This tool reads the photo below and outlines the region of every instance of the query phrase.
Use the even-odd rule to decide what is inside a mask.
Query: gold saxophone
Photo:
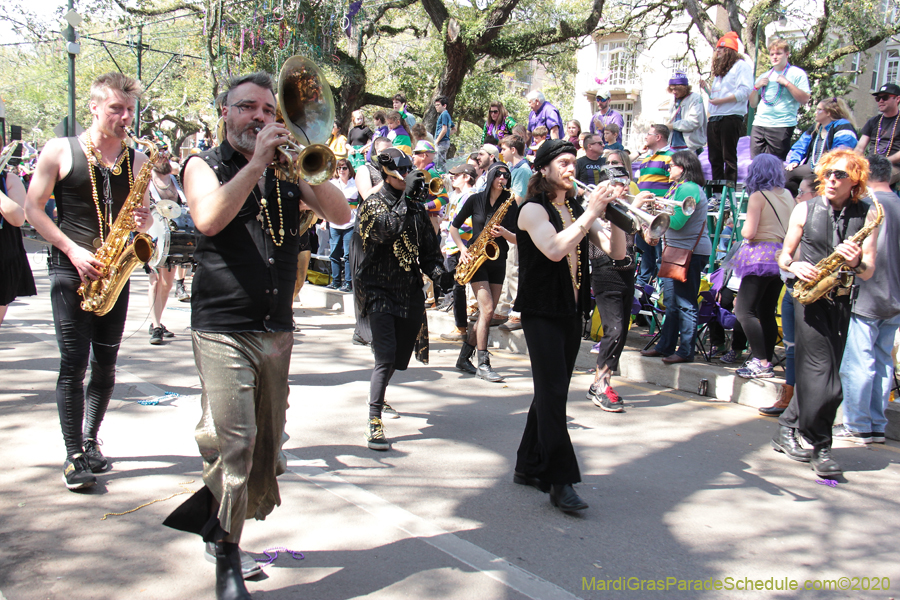
[[[136,144],[145,147],[148,158],[135,178],[134,183],[127,198],[110,230],[106,240],[93,256],[103,264],[100,279],[82,283],[78,290],[83,299],[80,306],[84,311],[92,312],[100,316],[107,314],[114,306],[120,293],[136,266],[149,260],[154,252],[155,245],[151,237],[144,233],[138,233],[129,244],[129,239],[135,224],[132,211],[143,204],[143,199],[151,177],[153,168],[158,156],[158,150],[156,144],[150,141],[137,139],[133,130],[126,128],[126,132]]]
[[[795,283],[792,295],[803,305],[809,305],[829,294],[838,286],[849,287],[853,284],[853,272],[843,269],[846,261],[837,251],[819,261],[815,266],[819,273],[815,279],[808,282],[799,280]],[[848,240],[860,245],[882,222],[884,217],[883,208],[870,188],[867,189],[876,209],[876,219],[868,223]]]
[[[509,198],[499,207],[485,225],[481,233],[467,249],[470,259],[468,263],[459,263],[456,268],[455,281],[461,285],[466,285],[486,260],[496,260],[499,256],[499,249],[491,232],[494,226],[502,221],[510,206],[515,200],[515,196],[511,194]]]

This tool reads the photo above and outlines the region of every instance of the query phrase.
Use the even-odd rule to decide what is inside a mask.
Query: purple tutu
[[[730,266],[739,277],[754,276],[767,277],[780,275],[777,260],[782,250],[782,243],[769,241],[757,242],[744,241],[741,247],[732,259]]]

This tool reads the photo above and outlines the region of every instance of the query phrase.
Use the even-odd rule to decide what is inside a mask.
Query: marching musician
[[[535,171],[529,182],[526,200],[518,212],[518,244],[520,267],[519,289],[514,309],[520,312],[534,380],[534,395],[517,455],[514,482],[548,492],[553,505],[565,512],[587,509],[587,504],[572,487],[581,480],[578,462],[566,427],[566,404],[569,385],[582,337],[582,319],[590,313],[590,295],[588,265],[588,238],[616,261],[626,257],[624,232],[614,225],[606,233],[596,220],[604,214],[609,202],[625,191],[625,186],[602,183],[589,195],[584,210],[574,199],[573,181],[576,167],[575,145],[563,140],[547,140],[537,154],[534,161]]]
[[[366,436],[368,448],[381,451],[390,450],[390,444],[384,434],[382,416],[397,418],[397,413],[385,403],[386,388],[395,371],[406,369],[415,347],[418,360],[427,364],[428,338],[422,284],[423,272],[436,282],[440,282],[444,273],[437,234],[431,225],[422,201],[427,191],[422,171],[415,170],[407,154],[392,146],[377,155],[383,182],[360,203],[357,215],[356,232],[361,240],[362,258],[354,274],[354,285],[360,304],[360,316],[366,319],[371,330],[371,344],[375,360],[370,382]]]
[[[296,184],[278,179],[272,165],[277,147],[289,140],[290,132],[276,120],[276,104],[271,75],[259,72],[231,79],[228,84],[223,109],[225,139],[214,149],[189,157],[183,168],[184,190],[199,237],[195,257],[198,264],[192,291],[191,331],[194,356],[202,384],[202,416],[194,434],[204,462],[204,486],[165,520],[167,526],[201,535],[216,563],[216,591],[218,600],[250,598],[242,579],[259,571],[251,556],[241,553],[239,545],[245,518],[263,519],[281,502],[276,478],[285,468],[279,459],[287,405],[289,368],[293,338],[291,309],[300,243],[299,228],[301,199],[330,222],[347,222],[351,215],[343,194],[328,181],[313,188],[300,179]]]
[[[174,338],[174,334],[160,321],[176,276],[176,266],[164,264],[157,269],[145,267],[148,274],[149,283],[148,290],[148,300],[151,308],[150,313],[150,345],[159,345],[163,343],[163,338]],[[181,205],[185,203],[182,192],[173,173],[168,148],[160,151],[152,172],[149,190],[152,199],[155,204],[165,200]]]
[[[831,455],[832,429],[837,409],[842,400],[842,386],[839,372],[850,319],[853,287],[840,287],[807,305],[795,301],[795,360],[796,380],[794,400],[779,419],[779,427],[771,443],[775,449],[800,462],[809,462],[819,477],[835,477],[841,475],[842,469]],[[875,211],[866,199],[869,165],[865,158],[851,150],[842,149],[827,153],[816,165],[819,196],[796,206],[792,212],[779,263],[779,267],[803,282],[816,281],[827,273],[819,271],[815,265],[835,252],[846,261],[844,265],[865,281],[874,275],[876,251],[877,227],[860,245],[849,239],[875,218]],[[799,445],[797,431],[814,446],[811,453]],[[799,258],[792,259],[799,247]]]
[[[128,307],[129,286],[126,282],[113,308],[103,317],[81,309],[82,298],[77,291],[81,283],[100,279],[106,266],[93,255],[111,234],[111,229],[132,188],[135,174],[144,166],[147,156],[126,146],[126,128],[131,126],[141,89],[138,81],[118,73],[107,73],[96,78],[91,86],[89,107],[92,117],[91,127],[80,136],[50,140],[42,151],[27,195],[26,216],[37,232],[51,244],[48,268],[51,285],[51,304],[60,352],[60,368],[56,391],[57,403],[66,451],[63,478],[68,490],[83,489],[97,483],[93,473],[104,472],[109,462],[100,451],[98,435],[115,383],[115,367]],[[144,205],[133,210],[135,230],[146,231],[151,223],[148,195],[144,194]],[[58,226],[43,210],[51,194],[56,198]],[[91,372],[86,394],[82,383],[90,360]]]
[[[482,233],[500,208],[508,203],[506,215],[498,222],[493,224],[489,236],[497,246],[497,260],[485,260],[470,278],[470,283],[478,305],[478,318],[475,328],[468,329],[468,339],[464,341],[456,365],[459,370],[475,375],[489,382],[502,382],[504,378],[492,368],[487,348],[489,331],[500,296],[505,276],[509,243],[516,244],[515,224],[519,208],[510,190],[511,174],[509,167],[502,163],[495,163],[485,173],[485,190],[471,195],[458,211],[449,229],[449,233],[459,249],[460,258],[456,273],[460,273],[460,265],[471,263],[477,259],[473,252],[481,238]],[[461,230],[470,217],[472,221],[472,240],[468,246],[462,241]],[[478,363],[477,369],[469,360],[476,351]]]

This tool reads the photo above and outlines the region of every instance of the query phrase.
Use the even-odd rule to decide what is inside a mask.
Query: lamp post
[[[786,14],[782,11],[778,9],[769,9],[759,16],[756,26],[754,62],[754,68],[753,75],[755,83],[757,77],[758,65],[758,57],[760,33],[760,28],[765,17],[769,15],[779,15],[778,24],[784,27],[787,23]],[[755,109],[748,105],[748,118],[747,135],[750,135],[754,118]],[[761,90],[760,97],[764,93]]]

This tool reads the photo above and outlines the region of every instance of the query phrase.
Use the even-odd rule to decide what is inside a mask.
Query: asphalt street
[[[569,399],[569,428],[584,479],[576,488],[591,507],[576,517],[554,510],[545,494],[511,482],[515,455],[532,392],[528,357],[497,351],[492,362],[507,382],[495,385],[462,374],[453,367],[459,346],[432,338],[430,365],[415,363],[395,376],[386,399],[403,417],[384,422],[393,450],[379,453],[365,448],[366,399],[372,358],[369,349],[351,344],[352,320],[345,315],[295,305],[297,322],[287,423],[289,470],[280,480],[282,503],[265,521],[247,523],[241,546],[259,559],[276,547],[303,553],[300,561],[284,551],[247,587],[256,599],[410,599],[893,598],[900,586],[896,533],[900,527],[900,445],[836,445],[835,456],[847,473],[834,487],[819,482],[810,468],[774,452],[768,444],[777,424],[751,408],[615,378],[614,382],[628,409],[622,414],[604,413],[584,397],[592,377],[582,372],[573,377]],[[66,599],[214,599],[214,566],[205,560],[199,538],[163,527],[160,522],[187,496],[171,496],[202,486],[193,429],[199,417],[199,382],[191,353],[188,304],[170,301],[163,322],[177,335],[162,346],[148,345],[147,276],[134,274],[125,341],[120,350],[116,390],[99,437],[113,467],[86,493],[70,493],[61,481],[64,452],[54,397],[59,357],[50,311],[46,267],[34,266],[39,295],[13,303],[0,331],[0,465],[0,597],[9,600]],[[777,591],[785,582],[840,589]]]

